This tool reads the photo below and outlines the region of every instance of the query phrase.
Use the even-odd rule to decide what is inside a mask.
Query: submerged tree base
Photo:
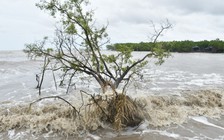
[[[125,127],[132,126],[130,127],[137,126],[144,120],[144,114],[143,110],[144,110],[142,105],[128,96],[124,94],[119,94],[117,95],[112,97],[108,99],[104,100],[101,98],[98,99],[96,104],[95,105],[93,113],[94,112],[98,114],[102,114],[100,115],[101,121],[114,125],[113,126],[116,130],[120,130],[124,128]]]
[[[81,91],[82,99],[83,97],[83,93],[87,95],[91,96],[91,99],[87,101],[86,102],[82,101],[82,105],[78,109],[71,104],[70,102],[63,98],[58,96],[54,96],[44,97],[37,100],[31,103],[29,107],[28,111],[31,111],[31,107],[33,104],[43,100],[52,98],[55,99],[59,99],[69,105],[72,109],[73,114],[72,117],[74,120],[78,119],[80,123],[79,125],[84,129],[91,130],[93,131],[99,128],[102,123],[111,125],[112,127],[118,131],[121,130],[126,127],[131,127],[138,126],[145,118],[144,106],[141,102],[134,100],[130,97],[124,94],[120,94],[114,95],[108,98],[108,97],[100,95],[95,95],[89,94],[83,91]],[[91,123],[94,124],[99,124],[97,125],[91,125]]]
[[[114,129],[121,130],[129,126],[136,126],[141,124],[141,121],[146,121],[148,126],[155,128],[166,126],[173,124],[181,124],[188,121],[190,116],[203,116],[218,119],[224,112],[224,90],[203,90],[201,91],[189,91],[181,92],[181,96],[167,95],[150,95],[146,97],[137,99],[137,101],[124,94],[120,94],[105,99],[101,96],[98,95],[94,96],[96,103],[91,100],[89,102],[89,96],[83,96],[83,102],[77,99],[67,100],[72,104],[72,106],[63,100],[57,100],[60,98],[52,99],[48,98],[46,101],[42,100],[40,104],[36,102],[32,104],[32,108],[31,109],[27,103],[21,104],[21,102],[9,102],[1,103],[0,110],[0,132],[5,132],[11,130],[21,130],[25,132],[35,134],[39,136],[47,133],[59,136],[73,136],[76,138],[79,136],[83,137],[90,132],[98,133],[102,129],[111,131],[112,126]],[[75,115],[73,106],[76,107],[79,113]],[[77,106],[81,104],[81,107]]]

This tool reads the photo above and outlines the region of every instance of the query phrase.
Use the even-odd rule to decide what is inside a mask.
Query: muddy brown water
[[[224,59],[223,54],[208,54],[200,53],[186,54],[182,53],[180,54],[176,53],[161,66],[157,66],[149,65],[143,70],[144,74],[143,80],[135,82],[130,88],[128,95],[141,101],[146,104],[147,119],[137,128],[128,128],[118,133],[105,124],[100,123],[97,118],[86,118],[86,123],[95,131],[77,131],[80,122],[71,118],[71,110],[67,105],[60,101],[52,99],[41,102],[31,108],[33,109],[28,112],[29,103],[39,98],[37,90],[35,88],[36,84],[35,75],[40,72],[42,61],[33,61],[27,60],[26,56],[20,51],[10,51],[8,52],[0,52],[0,82],[0,99],[0,139],[45,139],[49,140],[54,139],[58,140],[65,139],[90,139],[133,140],[155,140],[159,139],[163,140],[176,139],[191,140],[206,139],[210,140],[215,139],[220,140],[224,139],[224,91],[223,87],[224,83]],[[51,73],[48,73],[47,80],[44,81],[43,90],[43,96],[54,95],[59,95],[71,101],[75,106],[79,106],[81,99],[79,92],[80,89],[89,89],[89,92],[96,92],[100,89],[95,82],[88,83],[77,81],[78,90],[71,91],[69,95],[65,95],[65,89],[55,89]],[[143,53],[135,52],[134,57],[138,58]],[[101,129],[95,129],[100,126]]]

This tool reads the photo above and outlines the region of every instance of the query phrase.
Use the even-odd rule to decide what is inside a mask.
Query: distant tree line
[[[159,46],[165,50],[167,51],[174,52],[203,52],[220,53],[224,53],[224,41],[217,39],[216,40],[212,40],[210,41],[206,40],[202,41],[192,41],[188,40],[182,41],[169,41],[157,42],[156,44],[152,42],[148,42],[132,43],[117,43],[112,45],[108,45],[107,48],[109,50],[117,50],[124,47],[124,46],[130,48],[135,51],[150,51],[156,46],[154,45]]]

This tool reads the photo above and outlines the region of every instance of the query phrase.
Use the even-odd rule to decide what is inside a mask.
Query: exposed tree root
[[[118,94],[120,95],[116,96],[109,100],[107,109],[109,113],[109,122],[113,122],[114,127],[118,130],[119,130],[124,127],[129,126],[136,126],[140,124],[143,120],[144,118],[142,110],[138,104],[138,103],[134,101],[129,96],[122,94]]]
[[[113,126],[116,130],[120,130],[124,128],[125,127],[129,126],[134,127],[132,126],[137,126],[144,120],[144,116],[143,107],[136,101],[135,101],[128,96],[123,94],[117,94],[119,95],[109,98],[108,98],[105,100],[102,99],[102,97],[96,99],[92,94],[91,97],[92,95],[93,104],[90,105],[93,107],[93,114],[98,114],[101,120],[102,121],[113,125]]]

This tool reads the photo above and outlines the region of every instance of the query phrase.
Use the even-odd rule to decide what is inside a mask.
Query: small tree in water
[[[69,80],[68,86],[70,86],[72,80],[77,74],[84,73],[94,78],[99,84],[104,94],[108,88],[112,89],[115,98],[110,101],[111,105],[108,106],[111,111],[111,115],[115,115],[115,118],[107,117],[111,122],[115,122],[119,116],[124,118],[117,122],[117,126],[127,121],[124,116],[124,112],[119,114],[123,109],[123,111],[128,109],[126,108],[121,109],[124,104],[119,100],[131,100],[130,98],[122,95],[124,93],[126,86],[134,76],[139,75],[141,70],[147,63],[148,58],[157,58],[157,63],[161,64],[168,55],[161,47],[154,46],[146,55],[139,59],[135,60],[132,59],[132,49],[125,46],[120,46],[115,54],[106,54],[101,51],[103,46],[109,43],[108,35],[106,32],[107,27],[105,26],[99,28],[95,26],[95,22],[93,19],[93,11],[87,11],[82,8],[88,5],[88,2],[84,0],[67,0],[63,1],[55,0],[42,0],[37,6],[41,9],[50,12],[51,16],[61,20],[62,29],[56,29],[56,35],[53,42],[54,48],[47,48],[46,45],[47,37],[41,43],[27,44],[24,50],[31,57],[44,57],[46,61],[43,72],[45,71],[48,64],[52,63],[54,64],[53,71],[63,71],[63,77],[61,83],[62,85],[67,76]],[[165,30],[171,28],[171,24],[167,21],[159,30],[155,30],[153,41],[155,43],[157,39],[162,33]],[[117,88],[123,89],[123,93],[118,93]],[[118,106],[115,110],[111,106]],[[128,102],[132,103],[134,102],[130,101]],[[123,83],[121,87],[119,86]]]

